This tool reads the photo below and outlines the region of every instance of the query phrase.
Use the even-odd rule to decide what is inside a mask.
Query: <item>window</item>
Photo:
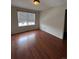
[[[18,18],[18,26],[20,27],[24,26],[35,25],[35,13],[22,12],[17,12]]]

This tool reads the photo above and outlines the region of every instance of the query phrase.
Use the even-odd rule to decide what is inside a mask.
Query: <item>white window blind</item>
[[[24,26],[35,25],[35,13],[22,12],[17,12],[18,18],[18,26],[20,27]]]

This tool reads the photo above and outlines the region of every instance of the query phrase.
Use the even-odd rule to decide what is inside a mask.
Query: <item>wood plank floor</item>
[[[68,56],[66,55],[67,53],[66,54],[67,50],[66,52],[67,48],[66,46],[68,45],[66,45],[67,41],[66,40],[62,40],[51,35],[45,32],[38,30],[34,31],[32,31],[18,34],[14,35],[12,35],[11,46],[11,59],[64,59]]]

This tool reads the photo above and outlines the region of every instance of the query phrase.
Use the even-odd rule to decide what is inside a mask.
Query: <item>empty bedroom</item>
[[[11,0],[11,59],[67,59],[67,0]]]

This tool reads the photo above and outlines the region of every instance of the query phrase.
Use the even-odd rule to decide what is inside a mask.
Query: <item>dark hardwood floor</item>
[[[67,52],[66,54],[67,50],[66,52],[67,48],[67,41],[66,40],[62,40],[51,35],[45,32],[38,30],[34,31],[32,31],[18,34],[14,35],[12,35],[11,46],[11,59],[66,59],[67,55],[66,56]]]

